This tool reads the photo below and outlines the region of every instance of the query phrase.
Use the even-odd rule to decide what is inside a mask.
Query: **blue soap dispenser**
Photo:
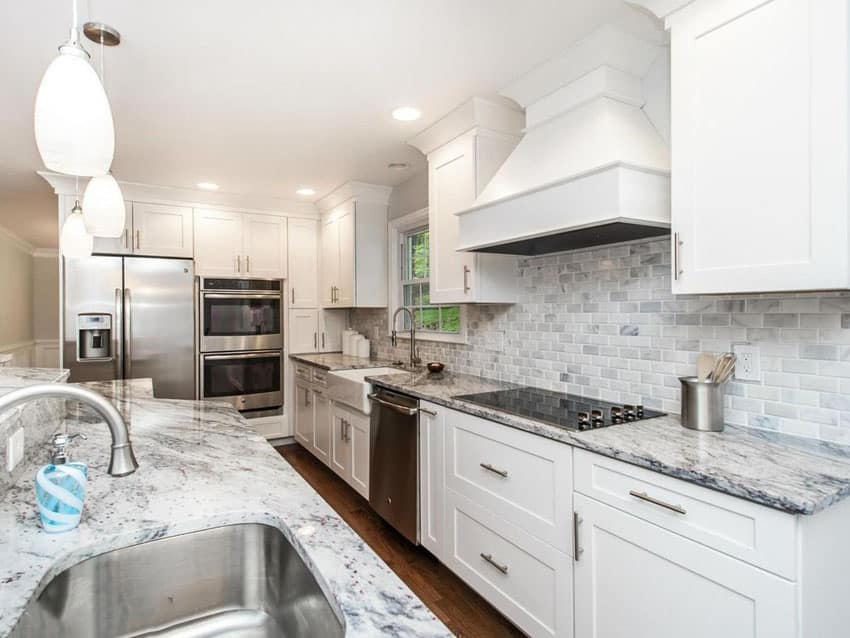
[[[77,436],[86,437],[80,434],[69,435],[58,433],[53,438],[54,451],[52,462],[39,469],[35,478],[36,498],[42,526],[46,532],[52,533],[69,531],[77,527],[80,521],[85,500],[88,477],[88,465],[80,462],[69,462],[67,446]]]

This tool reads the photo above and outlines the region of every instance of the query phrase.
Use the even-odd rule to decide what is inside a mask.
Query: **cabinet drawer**
[[[327,387],[327,372],[326,370],[314,367],[312,370],[312,380],[314,383],[323,387]]]
[[[312,380],[312,374],[311,367],[304,364],[294,363],[294,370],[295,378],[309,382]]]
[[[572,637],[572,558],[530,535],[459,494],[449,490],[446,494],[447,536],[446,563],[453,571],[530,636]]]
[[[576,491],[722,552],[792,580],[796,574],[796,522],[793,516],[734,497],[576,448],[574,455],[574,482]]]
[[[456,411],[446,411],[446,486],[566,553],[572,553],[571,497],[571,448],[566,445]]]

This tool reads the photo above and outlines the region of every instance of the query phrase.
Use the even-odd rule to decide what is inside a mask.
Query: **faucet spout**
[[[401,306],[394,312],[391,324],[391,342],[394,348],[397,344],[397,334],[395,327],[398,315],[402,312],[406,312],[410,320],[410,351],[409,360],[411,368],[415,368],[421,361],[416,350],[416,335],[415,316],[413,312],[409,307]]]
[[[100,394],[82,387],[60,383],[50,384],[37,384],[18,389],[0,397],[0,414],[18,405],[40,398],[58,398],[75,400],[90,406],[105,420],[112,436],[111,456],[108,471],[111,476],[119,477],[131,474],[139,467],[135,457],[125,421],[113,404]]]

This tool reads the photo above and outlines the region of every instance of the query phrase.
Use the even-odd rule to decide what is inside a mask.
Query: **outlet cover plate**
[[[11,472],[23,459],[24,453],[24,428],[19,428],[7,439],[6,456],[6,468],[7,472]]]
[[[761,375],[759,350],[757,345],[746,343],[733,345],[733,351],[736,356],[736,362],[734,379],[744,381],[761,381]]]

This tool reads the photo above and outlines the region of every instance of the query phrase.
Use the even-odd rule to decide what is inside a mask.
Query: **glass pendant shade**
[[[60,47],[60,54],[48,67],[43,77],[36,96],[34,118],[35,137],[38,149],[46,168],[62,173],[80,176],[106,175],[111,165],[114,152],[114,126],[109,102],[102,84],[96,73],[88,61],[88,55],[77,43],[69,43]]]
[[[118,183],[111,174],[91,178],[83,195],[83,217],[87,234],[98,237],[118,237],[123,234],[125,225],[125,206],[122,192]]]
[[[60,246],[63,256],[74,258],[91,256],[93,248],[93,237],[86,232],[86,230],[82,212],[73,212],[66,219],[62,227],[60,239]],[[74,210],[78,210],[77,205]]]

